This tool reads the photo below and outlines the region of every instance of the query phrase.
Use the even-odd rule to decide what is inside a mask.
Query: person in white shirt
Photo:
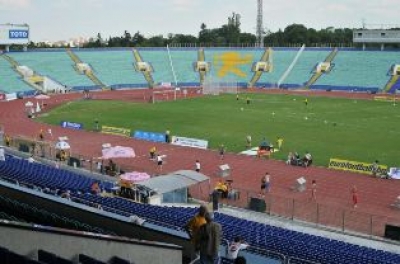
[[[196,172],[200,172],[201,166],[200,162],[198,161],[200,160],[196,160],[195,166],[195,170]]]
[[[163,165],[163,160],[162,156],[161,156],[158,154],[156,159],[158,167],[159,174],[160,172],[161,174]]]
[[[5,161],[5,152],[3,146],[0,146],[0,161]]]
[[[34,163],[35,161],[33,157],[33,155],[29,157],[28,160],[29,163]]]
[[[227,254],[227,258],[230,259],[235,260],[238,256],[239,251],[243,249],[245,249],[249,247],[249,245],[245,242],[243,240],[240,236],[236,236],[238,237],[235,237],[234,241],[228,245]]]

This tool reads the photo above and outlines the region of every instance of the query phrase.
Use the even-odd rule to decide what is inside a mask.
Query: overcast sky
[[[165,36],[169,33],[180,33],[198,35],[202,21],[210,28],[215,28],[227,23],[227,19],[233,12],[240,13],[243,32],[255,33],[257,8],[257,0],[103,0],[0,0],[0,24],[9,23],[26,23],[30,25],[31,32],[30,36],[32,41],[57,40],[66,40],[72,37],[95,37],[99,31],[105,39],[110,36],[121,36],[125,29],[132,33],[139,31],[147,37],[161,34]],[[264,26],[274,32],[294,23],[300,24],[317,29],[325,28],[331,26],[338,28],[348,27],[350,28],[361,27],[363,18],[367,24],[387,24],[400,25],[400,0],[264,0]]]

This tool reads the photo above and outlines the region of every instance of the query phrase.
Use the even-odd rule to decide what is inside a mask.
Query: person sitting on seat
[[[291,165],[294,158],[294,154],[291,152],[289,152],[286,162],[287,165]]]
[[[91,193],[95,195],[99,194],[101,191],[99,184],[96,180],[91,186]]]
[[[234,260],[238,258],[238,254],[240,250],[248,248],[249,245],[239,236],[236,236],[233,242],[228,244],[227,255],[228,259],[232,259]]]
[[[311,154],[307,151],[303,158],[303,166],[306,167],[310,166],[312,163],[312,158]]]
[[[61,150],[60,153],[60,159],[61,161],[65,161],[67,157],[66,154],[65,150]]]
[[[302,160],[300,158],[300,154],[299,156],[298,152],[295,152],[293,155],[291,162],[291,165],[297,166],[301,166],[302,164]]]

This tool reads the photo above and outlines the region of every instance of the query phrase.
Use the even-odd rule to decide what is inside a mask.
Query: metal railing
[[[319,203],[310,199],[303,199],[286,197],[279,195],[269,193],[263,196],[256,192],[251,190],[235,189],[236,194],[228,199],[222,199],[219,201],[222,206],[228,206],[251,209],[272,216],[282,217],[289,221],[305,222],[314,226],[338,232],[349,234],[365,235],[371,237],[383,237],[385,232],[385,225],[392,223],[399,223],[400,219],[381,215],[376,215],[346,207],[337,206],[330,204]],[[252,199],[256,198],[262,205],[258,208],[249,208]]]

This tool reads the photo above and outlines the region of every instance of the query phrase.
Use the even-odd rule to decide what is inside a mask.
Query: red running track
[[[300,219],[339,227],[343,225],[343,216],[345,216],[346,229],[377,235],[383,235],[385,223],[395,224],[400,222],[400,210],[389,207],[400,194],[400,181],[392,180],[378,179],[359,174],[339,171],[314,166],[307,168],[288,166],[283,161],[271,160],[263,160],[251,157],[229,153],[225,155],[225,159],[221,161],[216,151],[181,147],[160,143],[154,143],[116,136],[87,131],[78,131],[45,124],[36,123],[34,119],[28,119],[24,111],[24,104],[28,99],[0,103],[0,122],[4,127],[6,133],[12,136],[21,135],[34,138],[38,135],[40,129],[52,129],[54,137],[68,136],[73,154],[78,153],[86,157],[101,157],[101,145],[106,142],[114,145],[129,146],[133,147],[137,155],[135,159],[120,159],[115,162],[125,169],[145,171],[153,175],[157,174],[157,165],[148,159],[148,150],[155,144],[160,153],[167,155],[166,162],[163,168],[163,173],[171,172],[182,169],[193,169],[195,160],[200,159],[202,166],[202,173],[210,177],[212,187],[219,180],[218,169],[220,164],[229,164],[231,171],[229,178],[233,180],[233,188],[242,190],[240,199],[236,201],[236,205],[246,207],[248,200],[246,193],[258,194],[260,187],[260,178],[267,170],[271,175],[271,193],[264,199],[271,204],[269,209],[272,213],[290,217],[294,214]],[[95,92],[91,94],[93,99],[133,100],[138,101],[148,100],[146,90],[125,90],[123,91],[113,91]],[[317,182],[317,203],[310,201],[311,191],[295,192],[291,189],[297,179],[302,176],[310,183],[314,178]],[[347,97],[363,99],[372,99],[373,95],[356,93],[314,92],[297,92],[298,94],[310,96],[326,96]],[[46,110],[70,101],[82,99],[82,94],[73,94],[55,95],[46,101]],[[211,188],[205,187],[191,189],[191,193],[194,197],[206,199]],[[357,186],[359,194],[359,204],[357,209],[352,208],[350,191],[353,185]],[[271,93],[282,93],[282,90],[267,90]]]

